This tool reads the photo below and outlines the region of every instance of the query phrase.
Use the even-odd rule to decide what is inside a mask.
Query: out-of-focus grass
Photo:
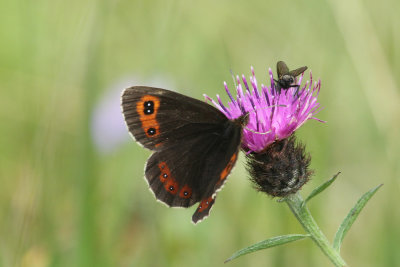
[[[229,182],[220,193],[210,218],[195,227],[189,222],[193,210],[169,209],[156,202],[143,179],[143,166],[150,153],[132,142],[101,154],[93,144],[90,125],[94,107],[103,94],[121,80],[134,84],[153,84],[156,76],[174,83],[173,89],[196,98],[223,92],[222,80],[232,84],[229,70],[248,75],[250,65],[254,65],[259,83],[267,83],[267,68],[275,66],[276,61],[285,59],[291,68],[306,64],[323,81],[319,100],[324,108],[317,116],[329,123],[308,122],[298,133],[313,156],[312,167],[316,169],[316,175],[303,191],[310,192],[311,188],[340,170],[342,174],[334,186],[312,201],[310,207],[327,236],[332,236],[347,212],[362,193],[382,182],[386,184],[366,207],[344,241],[343,256],[351,266],[400,266],[400,257],[397,250],[400,239],[400,214],[397,205],[400,200],[399,142],[400,106],[399,76],[400,66],[399,2],[394,0],[377,1],[310,1],[304,2],[264,1],[56,1],[41,0],[37,1],[6,1],[0,12],[0,121],[0,266],[218,266],[236,250],[271,236],[302,231],[286,207],[252,190],[241,160],[234,170]],[[307,241],[246,256],[228,264],[234,266],[325,266],[329,264],[317,248]]]

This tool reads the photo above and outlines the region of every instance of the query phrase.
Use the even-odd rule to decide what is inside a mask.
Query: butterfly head
[[[250,112],[245,113],[247,114],[242,115],[237,118],[233,120],[233,122],[243,128],[246,127],[249,122],[250,118]]]

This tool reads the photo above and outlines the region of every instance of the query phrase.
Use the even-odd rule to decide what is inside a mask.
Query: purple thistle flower
[[[313,119],[324,122],[312,116],[317,113],[320,105],[317,101],[317,97],[319,93],[321,84],[320,80],[313,84],[312,75],[310,71],[310,79],[302,88],[300,86],[304,73],[300,76],[297,82],[300,88],[292,87],[279,93],[276,89],[271,69],[269,69],[270,83],[270,87],[261,84],[261,90],[259,90],[253,67],[251,67],[250,86],[243,74],[242,77],[243,89],[239,76],[236,76],[237,83],[236,88],[236,100],[232,95],[228,88],[226,82],[224,82],[225,89],[230,99],[227,106],[224,106],[218,94],[217,99],[218,103],[208,96],[204,95],[206,99],[211,101],[228,119],[235,119],[248,113],[249,115],[249,121],[243,132],[242,148],[250,153],[262,151],[271,144],[276,141],[285,139],[292,135],[295,131],[309,119]]]

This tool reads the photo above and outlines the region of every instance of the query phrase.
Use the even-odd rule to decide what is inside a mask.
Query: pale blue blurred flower
[[[100,152],[104,154],[110,153],[112,152],[123,144],[131,139],[122,115],[121,112],[120,102],[121,92],[126,88],[136,85],[144,85],[165,88],[173,88],[166,78],[156,77],[150,80],[138,79],[125,79],[116,83],[106,90],[95,106],[92,114],[91,125],[91,133],[95,147]]]

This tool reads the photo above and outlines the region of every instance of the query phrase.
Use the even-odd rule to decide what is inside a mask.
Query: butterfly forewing
[[[221,124],[228,119],[215,108],[201,101],[170,91],[162,89],[149,87],[137,86],[126,89],[122,95],[122,107],[124,116],[129,130],[136,140],[145,147],[152,150],[156,150],[167,143],[177,142],[181,140],[185,134],[190,135],[196,131],[190,127],[186,127],[185,131],[179,130],[184,126],[192,124],[207,123]]]

